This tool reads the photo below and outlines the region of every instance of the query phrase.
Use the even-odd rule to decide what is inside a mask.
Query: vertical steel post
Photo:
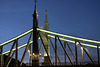
[[[39,55],[40,53],[41,49],[43,45],[42,42],[39,49]]]
[[[76,65],[78,65],[78,61],[77,54],[77,41],[75,39],[75,49],[76,61]]]
[[[31,43],[29,46],[29,66],[31,66]]]
[[[28,42],[26,46],[25,50],[21,59],[20,67],[22,65],[24,58],[28,50],[31,40],[32,36],[33,36],[33,32],[32,32],[28,40]]]
[[[84,45],[83,47],[79,41],[78,40],[80,46],[81,45],[83,48],[83,50],[87,55],[92,62],[94,64],[95,64],[93,60],[91,59],[94,59],[90,53]],[[88,53],[89,53],[89,54],[88,55]]]
[[[5,63],[6,66],[8,62],[11,54],[16,42],[14,40],[14,42],[10,50],[10,54],[9,52],[7,59]]]
[[[15,59],[15,67],[18,67],[18,40],[14,40],[16,41],[16,48]]]
[[[0,60],[0,67],[3,67],[3,46],[0,46],[0,55],[1,53]]]
[[[50,41],[54,51],[55,51],[54,45],[53,44],[50,38],[49,39]],[[57,56],[58,60],[60,64],[61,65],[62,65],[58,55]]]
[[[82,62],[84,66],[84,56],[83,47],[81,45],[82,55]]]
[[[57,36],[55,36],[55,65],[57,65]]]
[[[38,30],[37,32],[38,24],[38,16],[37,12],[36,3],[38,1],[35,0],[35,7],[33,17],[33,41],[32,54],[32,66],[39,66],[39,56],[38,43]]]
[[[62,47],[68,58],[72,65],[73,65],[73,63],[70,57],[62,43],[60,39],[59,40],[59,36],[58,39]]]
[[[64,57],[65,61],[65,66],[66,64],[66,53],[64,51],[64,53],[65,59]],[[64,46],[66,50],[66,42],[64,40]]]
[[[100,61],[98,60],[100,60],[99,57],[99,45],[97,43],[97,51],[98,61],[98,65]]]

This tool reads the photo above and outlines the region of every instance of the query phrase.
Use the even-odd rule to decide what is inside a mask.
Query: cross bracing
[[[87,39],[80,38],[67,35],[65,35],[53,32],[45,30],[38,28],[36,29],[39,31],[41,31],[46,33],[53,34],[53,35],[47,35],[49,36],[47,37],[55,38],[55,36],[52,36],[55,35],[62,36],[62,37],[66,37],[67,39],[67,37],[75,40],[80,40],[93,43],[98,44],[100,44],[100,42],[98,41],[91,40]],[[32,29],[18,36],[7,41],[0,44],[0,46],[3,46],[11,42],[24,36],[32,32],[34,30]],[[97,46],[89,44],[82,43],[83,46],[87,46],[97,48]],[[63,38],[60,38],[61,40],[71,42],[72,43],[76,43],[74,41]],[[100,48],[100,47],[99,46],[99,48]]]
[[[74,36],[70,36],[61,34],[49,31],[41,29],[42,28],[37,28],[38,32],[40,32],[40,31],[44,33],[49,33],[47,36],[50,38],[55,38],[56,35],[58,37],[55,39],[58,39],[62,45],[62,47],[64,50],[66,54],[66,50],[60,40],[64,41],[65,42],[75,43],[74,44],[76,43],[75,41],[77,40],[77,45],[78,44],[79,44],[84,47],[85,52],[87,52],[87,55],[89,53],[88,57],[89,56],[92,62],[95,63],[96,62],[94,58],[93,57],[89,52],[85,46],[94,48],[99,49],[100,47],[99,46],[100,42],[98,41],[90,40],[76,37],[74,37],[74,40],[73,37]],[[33,29],[30,29],[30,30],[20,35],[5,42],[0,44],[0,47],[4,47],[4,45],[7,45],[9,43],[17,40],[28,34],[33,32]],[[28,47],[27,45],[29,44],[30,45],[34,42],[32,41],[27,41],[29,42],[25,44],[17,47],[19,51],[19,49],[20,49],[27,46],[27,47],[26,53],[28,50],[29,45]],[[97,44],[97,46],[95,45],[83,43],[78,42],[82,40],[83,41],[89,42],[93,42],[91,43]],[[11,50],[10,50],[8,51],[7,51],[1,54],[0,55],[3,55],[11,52]],[[71,38],[72,37],[73,40],[71,40],[66,39],[67,37],[67,36]],[[15,49],[17,48],[14,48],[13,47],[12,52],[17,50]],[[40,40],[41,38],[42,37],[37,38]],[[76,59],[75,55],[73,55],[75,59]],[[73,64],[71,60],[70,58],[71,63]],[[57,58],[59,57],[58,55]],[[61,63],[60,59],[59,60]],[[65,38],[63,38],[64,36]],[[44,44],[43,42],[42,44]],[[33,36],[33,35],[32,34],[32,36]],[[42,38],[42,40],[43,40],[43,39]],[[79,40],[78,41],[78,39],[79,39]],[[44,45],[44,47],[45,47],[45,46]],[[55,48],[54,49],[55,51]],[[24,58],[23,57],[23,59],[24,59]],[[52,63],[52,62],[51,61],[51,63]],[[77,64],[78,64],[78,63],[77,62]]]
[[[82,38],[66,35],[54,32],[49,31],[49,24],[47,18],[47,9],[46,12],[46,18],[44,23],[45,27],[45,29],[39,28],[38,23],[38,16],[36,4],[37,1],[35,0],[35,7],[33,17],[33,29],[31,29],[28,31],[22,34],[7,41],[0,44],[0,66],[3,67],[7,67],[9,66],[14,55],[15,53],[15,65],[16,67],[21,66],[23,66],[23,61],[25,57],[27,52],[29,52],[29,65],[30,67],[32,62],[32,66],[39,66],[39,54],[43,45],[44,49],[44,60],[43,65],[46,66],[52,66],[56,65],[55,66],[59,65],[59,62],[61,66],[62,64],[63,66],[61,58],[59,56],[58,51],[61,51],[56,49],[58,49],[57,45],[58,46],[58,42],[61,44],[59,44],[61,47],[59,48],[62,48],[64,53],[64,61],[66,66],[67,60],[66,62],[66,57],[67,57],[71,65],[79,65],[79,62],[78,57],[79,59],[78,53],[78,49],[79,49],[77,45],[78,45],[81,47],[82,59],[83,66],[85,63],[84,56],[84,52],[90,60],[92,64],[99,64],[99,49],[100,41],[96,41]],[[20,46],[19,45],[19,39],[27,35],[30,34],[28,41],[28,42]],[[89,47],[97,49],[97,60],[98,58],[97,62],[87,48],[88,47]],[[50,55],[49,42],[50,41],[52,47],[54,52],[52,53],[55,53],[55,64],[53,63]],[[20,63],[18,63],[18,55],[19,49],[23,48],[24,46],[25,48],[25,49],[21,59]],[[12,41],[13,43],[10,50],[9,50],[5,52],[3,52],[3,47],[5,47],[5,45],[9,45],[9,43],[11,43]],[[73,53],[72,47],[68,46],[71,44],[68,43],[73,43],[75,51]],[[4,58],[3,58],[5,54],[8,54],[6,61],[4,61]],[[39,44],[39,40],[41,40],[41,44],[39,49],[38,50]],[[71,56],[75,57],[74,58],[75,64],[72,60]],[[54,40],[54,45],[51,39],[52,37]],[[66,49],[66,48],[67,45],[69,49],[70,50]],[[68,52],[69,51],[72,53],[70,55]],[[32,44],[32,48],[31,50],[31,46]],[[14,47],[15,45],[15,49]],[[62,43],[63,42],[65,43]],[[93,44],[90,44],[91,43]]]

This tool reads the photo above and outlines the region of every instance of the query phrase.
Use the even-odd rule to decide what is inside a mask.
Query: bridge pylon
[[[33,17],[33,41],[32,54],[32,66],[39,66],[39,56],[38,43],[38,30],[37,32],[38,24],[38,16],[37,12],[36,3],[38,1],[35,0],[35,7]]]
[[[44,64],[45,66],[49,66],[50,64],[49,58],[44,48]],[[45,16],[44,29],[48,31],[49,29],[49,23],[47,17],[47,10],[45,10],[46,16]],[[46,48],[49,55],[50,57],[50,53],[49,42],[48,35],[47,37],[47,42],[49,43],[43,45],[46,47]],[[49,33],[45,33],[47,36],[48,34]]]

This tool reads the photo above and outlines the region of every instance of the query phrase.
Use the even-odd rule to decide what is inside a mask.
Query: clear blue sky
[[[50,26],[49,25],[50,31],[54,31],[57,32],[74,36],[85,38],[89,39],[96,40],[100,41],[100,0],[37,0],[37,9],[39,16],[39,26],[44,26],[43,24],[45,20],[45,9],[47,9],[48,13],[48,19]],[[32,28],[33,23],[32,19],[33,19],[32,15],[34,10],[34,0],[0,0],[0,43],[1,43],[10,39]]]

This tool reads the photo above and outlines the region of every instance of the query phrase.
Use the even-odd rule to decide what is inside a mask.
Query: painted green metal
[[[90,56],[89,50],[88,52],[87,50],[84,45],[83,47],[79,41],[78,41],[80,46],[82,46],[84,51],[87,55],[93,64],[95,64],[91,57]],[[89,53],[89,54],[88,55],[88,53]]]
[[[41,49],[43,45],[42,42],[39,49],[39,55],[40,53]]]
[[[47,58],[48,57],[51,64],[52,65],[53,65],[52,61],[46,48],[44,44],[49,42],[43,41],[48,39],[45,38],[47,37],[45,37],[43,32],[39,32],[39,35],[43,45],[45,50],[47,54]]]
[[[31,66],[31,45],[29,45],[29,66]]]
[[[49,30],[49,23],[47,17],[47,10],[45,11],[46,15],[45,17],[44,28],[45,30]]]
[[[82,45],[80,46],[83,47],[82,52],[82,59],[84,64],[84,58],[83,49],[91,61],[95,64],[96,62],[95,60],[85,46],[96,48],[97,48],[98,60],[98,65],[99,63],[99,49],[100,47],[98,46],[99,44],[100,46],[100,41],[96,41],[82,38],[71,36],[62,34],[49,31],[48,32],[49,28],[49,24],[47,18],[47,10],[46,13],[46,19],[44,25],[45,23],[44,29],[45,27],[45,30],[38,28],[38,17],[36,5],[37,0],[35,0],[35,8],[33,16],[33,29],[31,29],[28,31],[20,35],[9,40],[5,42],[0,44],[0,62],[1,60],[0,64],[1,62],[0,66],[3,67],[3,55],[9,53],[8,57],[6,62],[8,62],[6,67],[8,67],[15,52],[15,66],[18,67],[18,51],[19,49],[25,47],[26,45],[26,48],[22,57],[20,66],[21,66],[23,61],[29,47],[30,52],[29,53],[29,65],[31,62],[31,55],[32,55],[32,62],[32,66],[39,66],[39,53],[42,47],[43,44],[45,50],[44,53],[45,56],[46,54],[51,64],[52,65],[53,65],[52,61],[50,57],[49,47],[49,43],[48,38],[50,37],[55,38],[55,49],[51,40],[51,44],[55,52],[55,63],[56,61],[55,65],[57,65],[58,61],[57,63],[58,59],[60,63],[61,64],[60,60],[57,54],[57,39],[58,39],[64,51],[65,57],[65,65],[66,63],[66,54],[68,58],[72,65],[73,65],[73,63],[71,59],[66,50],[66,42],[67,44],[67,45],[69,48],[76,61],[76,65],[78,65],[78,61],[77,50],[77,44],[78,44]],[[31,36],[29,38],[28,43],[18,47],[18,39],[28,34],[31,33]],[[13,45],[10,51],[4,52],[3,54],[3,46],[11,42],[12,42],[14,41]],[[75,44],[75,55],[73,53],[67,42],[70,42]],[[38,52],[38,36],[40,36],[42,43],[40,47],[40,49]],[[90,42],[88,43],[93,43],[97,44],[97,45],[97,46],[89,44],[81,43],[78,41]],[[59,36],[67,38],[73,39],[73,40],[69,40],[62,38],[57,37]],[[13,53],[10,59],[9,61],[9,59],[10,55],[13,50]],[[31,47],[30,43],[31,45],[33,42],[32,49],[32,54],[31,53]],[[61,41],[62,39],[64,42],[64,47]],[[15,44],[16,41],[16,48],[13,49],[13,48]],[[33,37],[33,41],[31,41],[32,35]],[[48,35],[47,39],[45,36],[45,35]],[[50,35],[47,34],[52,34],[55,36]],[[76,41],[73,41],[74,39]],[[78,42],[78,43],[76,42],[77,40]],[[74,56],[76,55],[76,57]],[[46,60],[45,62],[47,62]]]
[[[100,61],[99,54],[99,45],[97,43],[97,51],[98,61],[98,65]]]
[[[64,54],[65,64],[66,66],[66,53],[64,51]],[[64,46],[66,50],[66,41],[64,41]]]
[[[15,67],[18,67],[18,39],[15,40],[16,44],[16,48],[15,59]]]
[[[28,50],[30,43],[31,39],[33,35],[33,31],[30,36],[26,47],[23,55],[21,61],[20,66],[21,66],[25,56]]]
[[[49,23],[47,17],[47,10],[45,10],[45,17],[44,28],[45,30],[49,30]],[[48,65],[49,67],[50,63],[49,61],[48,63],[49,57],[48,59],[45,49],[44,51],[44,63],[46,63],[45,66]],[[49,34],[47,33],[44,34],[46,35],[48,44],[45,44],[47,50],[50,56],[50,50],[48,37],[47,35]]]
[[[76,61],[76,65],[78,65],[78,60],[77,49],[77,40],[75,40],[75,49]]]
[[[81,45],[82,57],[82,62],[84,66],[84,54],[83,47]]]
[[[96,63],[97,63],[93,57],[85,46],[84,47],[84,48],[90,56],[94,61]],[[81,46],[82,46],[80,42],[78,41]]]
[[[53,34],[55,35],[64,37],[69,38],[76,40],[84,41],[92,43],[100,44],[100,41],[97,41],[85,39],[72,36],[61,34],[49,31],[38,28],[36,29],[39,31],[41,31],[46,33]]]
[[[85,49],[93,60],[94,60],[95,63],[97,63],[93,57],[85,46],[84,47]]]
[[[0,46],[0,55],[1,53],[0,60],[0,67],[3,67],[3,46]]]
[[[6,66],[7,67],[8,67],[13,57],[15,52],[16,52],[16,50],[12,53],[11,57],[8,62]]]
[[[20,49],[26,46],[27,44],[27,43],[23,45],[18,47],[18,49]],[[9,53],[10,51],[11,50],[5,52],[4,51],[3,55]],[[32,44],[34,42],[32,41],[29,43]],[[17,50],[15,49],[17,48],[13,49],[12,50],[13,51]],[[39,38],[39,40],[40,40],[40,39]]]
[[[81,38],[79,38],[71,36],[61,34],[48,31],[37,28],[38,31],[42,31],[47,33],[56,35],[69,38],[79,40],[88,42],[95,43],[99,45],[100,43],[99,41],[90,40]],[[0,46],[3,46],[11,42],[24,36],[32,32],[34,30],[32,29],[14,38],[12,38],[12,39],[0,44]],[[98,47],[94,45],[89,44],[81,43],[82,46],[86,46],[90,47],[97,48],[99,49],[100,47],[98,45]],[[75,41],[62,38],[58,38],[61,40],[72,43],[75,43]],[[18,49],[25,47],[27,44],[25,44],[23,45],[18,47]],[[9,53],[11,51],[6,51],[8,52],[4,52],[3,55]],[[55,38],[55,36],[49,35],[47,36],[54,38]],[[17,48],[13,49],[11,50],[13,51],[17,50],[15,49]],[[33,41],[29,42],[32,43],[32,42]],[[78,42],[77,44],[79,44]],[[1,54],[0,53],[0,55],[1,55]],[[90,56],[91,56],[91,55],[90,54]],[[93,60],[94,60],[94,59],[93,58]]]
[[[28,31],[12,39],[0,44],[0,46],[6,45],[7,44],[11,42],[24,36],[32,32],[34,30],[32,29]],[[90,47],[97,48],[97,46],[89,44],[81,43],[81,45]],[[74,41],[62,38],[60,38],[60,40],[67,41],[67,42],[76,43]],[[47,36],[54,38],[55,38],[55,36],[49,35]],[[26,45],[21,45],[23,46],[17,47],[19,48],[24,46]],[[7,51],[8,53],[10,52],[8,51]],[[38,29],[40,30],[39,27]],[[5,54],[4,52],[3,54]],[[31,40],[31,42],[32,42],[32,41]],[[97,44],[97,41],[96,42]],[[100,47],[99,46],[99,48],[100,48]]]
[[[90,47],[97,48],[97,46],[89,44],[81,43],[81,45]],[[65,41],[72,43],[75,43],[75,41],[70,40],[62,38],[59,38],[60,40]],[[48,35],[49,37],[54,38],[56,37],[52,35]],[[79,44],[78,42],[77,44]],[[100,48],[100,47],[99,46],[99,48]]]
[[[32,32],[34,30],[32,29],[16,37],[9,40],[5,42],[0,44],[0,46],[3,46],[11,42],[24,36]]]
[[[89,58],[92,62],[94,64],[95,64],[91,57],[89,55],[84,48],[83,49]]]
[[[57,36],[55,36],[55,65],[57,65],[58,64],[57,59]]]
[[[28,45],[27,44],[27,43],[23,45],[18,47],[18,49],[20,49]],[[4,52],[3,55],[9,53],[10,51],[11,50]],[[28,44],[32,44],[34,42],[32,41]],[[17,49],[15,48],[11,51],[15,51]]]
[[[6,61],[5,64],[6,65],[7,64],[11,54],[13,49],[15,45],[15,40],[11,48]]]
[[[14,38],[11,39],[5,42],[0,44],[0,46],[2,46],[5,45],[30,33],[33,31],[33,29],[31,29],[28,31]],[[97,48],[98,47],[90,44],[84,44],[84,43],[81,43],[83,46],[94,47],[94,48]],[[68,42],[75,43],[74,41],[68,40],[67,39],[60,38],[60,40],[63,40],[63,41],[68,41]],[[100,44],[100,42],[99,41],[93,41],[93,40],[91,40],[87,42],[93,41],[93,43],[97,43],[98,44],[99,43]],[[45,31],[48,33],[49,31],[43,30],[38,28],[38,27],[37,30],[45,32]],[[50,37],[54,38],[54,36],[51,35],[48,35]],[[53,33],[53,32],[50,32],[50,33]],[[55,34],[55,33],[54,34]],[[57,33],[56,33],[57,34]],[[61,34],[62,35],[62,34]],[[99,48],[100,48],[100,47]]]
[[[76,61],[76,58],[73,52],[67,42],[66,43],[73,56]]]
[[[60,39],[59,40],[59,36],[58,39],[62,47],[68,58],[71,64],[73,65],[73,63],[70,57],[62,43]]]
[[[55,49],[53,44],[50,38],[49,39],[54,51],[55,53]],[[60,64],[61,65],[62,65],[58,55],[57,56],[58,60]]]

